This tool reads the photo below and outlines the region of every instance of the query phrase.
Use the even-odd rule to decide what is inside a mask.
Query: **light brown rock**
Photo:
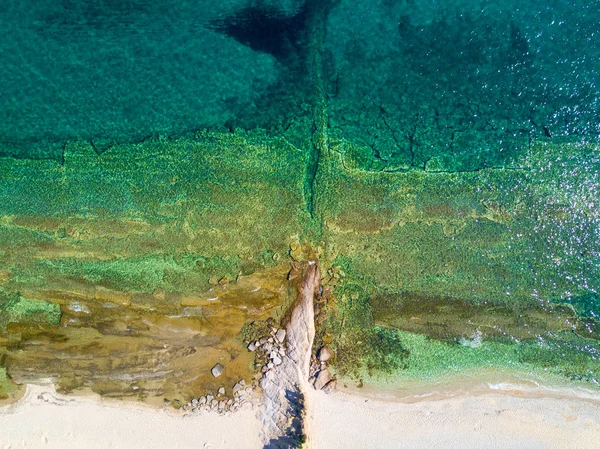
[[[316,380],[314,385],[315,389],[320,390],[332,380],[332,376],[327,368],[320,370],[316,377]]]
[[[319,361],[323,362],[327,362],[328,361],[333,357],[333,353],[332,352],[327,346],[323,346],[319,351],[318,357]]]

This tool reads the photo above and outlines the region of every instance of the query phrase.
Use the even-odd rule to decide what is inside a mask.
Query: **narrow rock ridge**
[[[304,418],[306,410],[305,394],[311,386],[308,381],[312,348],[315,335],[314,314],[314,297],[319,285],[320,278],[317,262],[309,262],[303,269],[303,279],[299,286],[298,296],[291,313],[289,322],[286,327],[286,354],[281,364],[266,372],[260,383],[263,390],[263,408],[260,413],[263,427],[263,435],[264,449],[286,449],[297,448],[305,442],[308,434]]]

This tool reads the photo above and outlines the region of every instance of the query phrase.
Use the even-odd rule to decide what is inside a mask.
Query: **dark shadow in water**
[[[308,6],[306,2],[294,15],[287,15],[283,12],[271,6],[251,6],[243,8],[230,16],[213,21],[209,28],[231,37],[255,51],[270,54],[281,62],[287,62],[290,57],[297,56],[302,48],[302,43],[305,32],[308,13]]]

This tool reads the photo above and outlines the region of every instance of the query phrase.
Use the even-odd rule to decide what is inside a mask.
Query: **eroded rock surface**
[[[293,307],[289,322],[286,327],[287,350],[281,364],[266,372],[261,381],[263,392],[264,407],[261,413],[261,418],[263,425],[263,440],[266,448],[290,448],[297,447],[307,433],[303,419],[306,406],[305,399],[305,393],[310,386],[308,382],[310,359],[315,333],[313,299],[319,284],[319,272],[316,262],[309,262],[303,269],[303,279],[299,286],[297,302]]]

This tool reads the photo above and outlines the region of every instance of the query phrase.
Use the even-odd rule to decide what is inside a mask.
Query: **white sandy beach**
[[[517,396],[511,393],[468,394],[445,399],[427,400],[411,403],[375,400],[339,392],[329,395],[315,391],[311,398],[312,411],[311,416],[312,449],[472,449],[598,449],[600,445],[600,401],[574,397]]]
[[[541,393],[495,392],[491,390],[487,393],[464,394],[444,399],[424,399],[413,403],[369,398],[339,391],[329,395],[317,391],[309,393],[308,427],[311,449],[460,449],[597,449],[600,445],[600,398],[594,398]],[[29,385],[24,397],[16,403],[0,408],[0,448],[113,449],[175,449],[179,448],[248,449],[262,448],[259,421],[254,410],[249,407],[228,416],[207,413],[186,416],[142,406],[101,400],[93,397],[75,397],[58,395],[48,386]]]
[[[260,425],[255,412],[249,407],[227,416],[221,416],[215,413],[183,416],[179,414],[133,404],[122,404],[93,397],[62,396],[53,391],[51,386],[28,385],[24,397],[16,403],[0,408],[0,448],[88,449],[171,449],[204,448],[220,449],[225,448],[260,448]]]

